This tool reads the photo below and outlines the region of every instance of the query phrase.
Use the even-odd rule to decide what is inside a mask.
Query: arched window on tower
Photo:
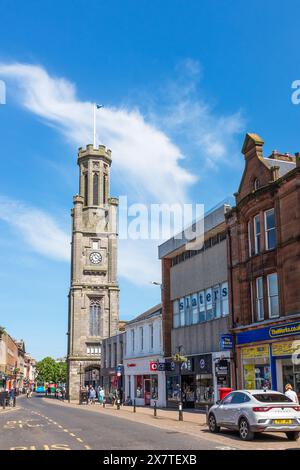
[[[88,176],[87,172],[84,176],[84,205],[87,206],[88,204]]]
[[[89,314],[89,336],[93,337],[94,336],[101,336],[101,329],[100,325],[101,315],[101,303],[100,299],[91,299],[90,301]]]
[[[95,205],[95,206],[99,205],[99,178],[98,173],[94,173],[93,178],[93,205]]]
[[[103,176],[103,203],[106,204],[106,200],[107,196],[106,191],[107,193],[107,184],[106,186],[107,178],[105,173]]]

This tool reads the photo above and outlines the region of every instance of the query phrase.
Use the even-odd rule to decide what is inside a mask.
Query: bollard
[[[136,401],[134,398],[133,407],[133,411],[135,414],[136,410]]]
[[[104,397],[103,399],[103,408],[105,408],[105,401],[106,401]]]
[[[16,396],[14,396],[13,401],[13,407],[16,407]]]
[[[155,400],[154,403],[154,417],[157,417],[157,404]]]
[[[120,410],[120,400],[118,397],[117,402],[117,410]]]
[[[179,413],[179,421],[183,421],[183,412],[182,407],[183,409],[182,402],[179,403],[179,409],[178,407]]]
[[[206,424],[208,424],[208,418],[209,406],[207,405],[205,406],[206,412]]]

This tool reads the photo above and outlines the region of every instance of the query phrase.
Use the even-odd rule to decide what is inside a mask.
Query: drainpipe
[[[231,305],[231,309],[232,327],[235,327],[235,323],[234,304],[233,285],[232,264],[232,246],[231,231],[232,230],[228,229],[229,247],[229,261],[230,279],[230,283]],[[234,374],[234,378],[236,389],[238,384],[237,377],[237,369],[236,350],[236,346],[235,333],[233,333],[233,356]]]

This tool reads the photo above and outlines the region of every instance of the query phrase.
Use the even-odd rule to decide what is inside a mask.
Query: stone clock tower
[[[79,148],[78,157],[80,195],[74,196],[74,207],[71,212],[72,218],[71,284],[69,295],[68,352],[67,360],[68,364],[68,391],[70,399],[78,399],[80,386],[86,383],[97,385],[99,380],[102,339],[116,333],[118,328],[119,314],[119,290],[117,278],[117,226],[116,222],[118,199],[109,196],[111,157],[111,151],[102,145],[94,150],[93,145],[87,145],[86,149]]]

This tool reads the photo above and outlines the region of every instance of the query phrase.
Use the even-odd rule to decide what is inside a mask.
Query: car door
[[[230,417],[232,413],[232,401],[236,392],[232,392],[229,394],[223,399],[218,408],[217,415],[217,421],[219,425],[225,425],[229,423],[230,421]]]
[[[232,399],[231,404],[233,405],[231,410],[231,414],[229,418],[230,421],[229,421],[232,426],[238,426],[239,418],[242,415],[245,404],[246,403],[250,401],[250,399],[245,393],[241,392],[236,392],[233,398]]]

